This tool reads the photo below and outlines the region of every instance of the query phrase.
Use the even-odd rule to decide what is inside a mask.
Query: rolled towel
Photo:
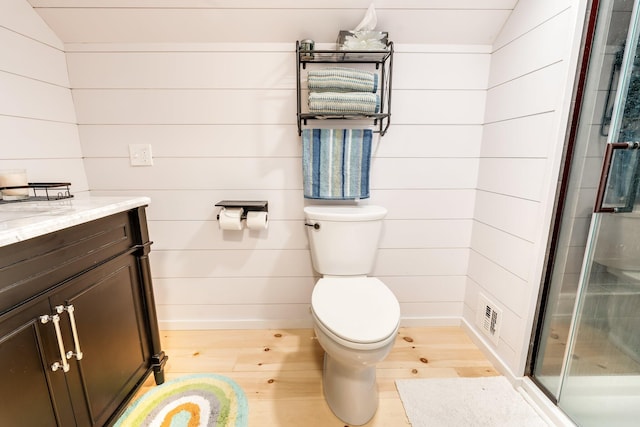
[[[363,70],[341,67],[330,67],[322,69],[308,71],[308,89],[314,91],[345,92],[355,91],[356,92],[376,92],[378,87],[378,74]]]
[[[334,115],[347,114],[373,114],[380,111],[380,99],[377,94],[364,92],[347,92],[343,93],[337,92],[310,92],[308,100],[309,113]]]

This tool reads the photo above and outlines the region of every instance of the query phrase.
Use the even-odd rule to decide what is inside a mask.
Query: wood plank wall
[[[520,1],[494,43],[487,96],[484,131],[480,158],[477,193],[465,299],[464,318],[471,324],[475,318],[478,294],[482,293],[504,311],[499,343],[493,347],[496,353],[516,374],[524,371],[538,295],[541,284],[548,235],[554,206],[555,186],[562,157],[562,151],[573,86],[584,8],[577,1]]]
[[[164,328],[240,327],[310,325],[309,306],[311,291],[317,277],[312,269],[302,211],[301,149],[295,123],[295,43],[127,46],[70,45],[67,57],[91,190],[104,194],[147,194],[153,199],[148,215],[154,243],[152,263],[160,320]],[[489,53],[485,46],[420,49],[398,46],[394,67],[393,124],[386,136],[377,141],[372,168],[372,192],[370,201],[390,209],[375,274],[383,279],[400,298],[405,324],[415,320],[449,324],[460,322],[470,241],[475,184],[489,63]],[[270,224],[265,232],[222,232],[217,228],[215,202],[224,199],[269,200]],[[149,143],[153,145],[154,166],[146,168],[128,166],[129,143]]]
[[[2,49],[0,56],[0,141],[0,169],[26,169],[30,182],[44,182],[67,181],[73,184],[73,192],[80,193],[87,190],[87,183],[83,165],[75,113],[67,72],[63,44],[24,0],[5,0],[0,7],[0,45]]]

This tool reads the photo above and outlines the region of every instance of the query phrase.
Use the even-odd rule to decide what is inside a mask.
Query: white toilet
[[[378,407],[378,393],[376,381],[376,364],[384,359],[393,347],[399,326],[400,316],[400,305],[393,294],[380,279],[367,276],[373,269],[384,217],[387,212],[385,208],[377,206],[335,206],[322,205],[304,207],[314,270],[323,275],[314,287],[311,304],[315,334],[324,350],[323,388],[326,401],[336,416],[347,424],[363,425],[373,417]]]

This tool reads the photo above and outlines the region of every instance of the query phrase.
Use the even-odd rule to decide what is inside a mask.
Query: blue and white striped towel
[[[302,133],[303,151],[302,159],[303,167],[304,197],[311,199],[344,200],[364,199],[369,197],[369,177],[372,142],[372,129],[304,129]]]

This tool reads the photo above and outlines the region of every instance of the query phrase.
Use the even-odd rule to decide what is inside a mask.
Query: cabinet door
[[[74,319],[77,329],[78,343],[68,339],[69,351],[76,352],[76,344],[79,344],[82,356],[79,361],[76,356],[71,359],[71,370],[77,369],[79,376],[68,375],[69,387],[74,404],[78,425],[103,426],[127,397],[135,385],[146,377],[150,363],[150,352],[146,324],[143,316],[139,274],[136,256],[125,254],[81,275],[62,287],[51,299],[52,307],[64,306],[63,330],[66,337],[73,337],[72,323]],[[73,316],[69,315],[69,306],[73,306]],[[78,402],[86,403],[83,408]]]
[[[47,300],[41,300],[15,309],[0,317],[0,367],[2,386],[0,390],[0,424],[8,426],[40,427],[45,426],[75,426],[74,415],[71,409],[70,399],[65,381],[66,375],[61,368],[53,372],[50,366],[61,358],[52,321],[42,325],[39,316],[52,314]]]

